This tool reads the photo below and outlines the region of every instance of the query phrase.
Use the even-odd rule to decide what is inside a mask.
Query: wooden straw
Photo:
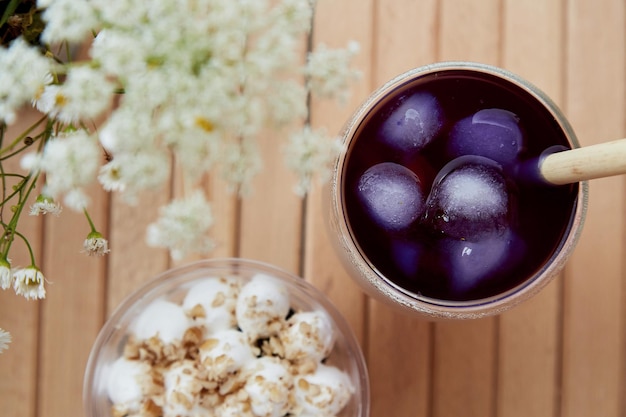
[[[618,140],[550,154],[541,160],[539,168],[541,174],[546,181],[555,185],[561,185],[598,178],[607,177],[626,173],[626,139]]]

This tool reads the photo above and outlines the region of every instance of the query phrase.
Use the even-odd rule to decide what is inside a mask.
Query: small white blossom
[[[173,259],[180,260],[190,253],[205,253],[213,249],[214,243],[208,235],[209,230],[213,223],[212,209],[202,192],[197,191],[187,198],[174,200],[160,209],[160,217],[156,222],[149,225],[147,231],[147,241],[149,245],[156,247],[164,247],[168,248]]]
[[[229,144],[223,149],[222,172],[223,176],[233,189],[238,189],[239,195],[246,195],[250,192],[251,180],[257,173],[261,171],[262,163],[259,153],[254,142],[243,140],[241,144]]]
[[[315,173],[319,173],[322,181],[327,180],[330,169],[330,165],[334,159],[342,149],[342,145],[339,138],[329,138],[324,129],[313,130],[308,125],[305,128],[292,134],[285,150],[286,165],[294,171],[298,176],[299,181],[295,190],[297,194],[304,195],[309,191],[311,184],[311,179]]]
[[[8,124],[12,124],[16,118],[16,112],[20,107],[36,98],[46,85],[52,82],[52,65],[51,60],[47,58],[39,51],[31,46],[21,38],[16,38],[8,48],[0,48],[0,104],[0,122],[4,121]]]
[[[7,349],[9,345],[12,340],[11,335],[10,333],[0,328],[0,353],[1,353]]]
[[[41,165],[42,154],[38,152],[30,152],[22,156],[20,160],[20,167],[25,170],[33,172],[39,170]]]
[[[14,283],[13,284],[16,295],[21,295],[28,299],[41,299],[45,298],[46,292],[45,293],[44,283],[45,279],[41,271],[37,267],[31,266],[30,267],[18,269],[13,272]]]
[[[61,205],[53,200],[53,199],[44,195],[40,194],[37,198],[34,204],[31,206],[29,214],[35,216],[42,214],[53,214],[58,216],[61,213],[62,209]]]
[[[43,1],[39,0],[40,8],[42,3],[46,5],[43,15],[46,25],[44,30],[41,36],[43,41],[47,43],[57,43],[66,41],[73,42],[81,42],[97,27],[98,23],[97,17],[91,5],[91,1],[78,0],[47,0]]]
[[[328,98],[338,97],[345,101],[345,93],[350,82],[359,77],[360,74],[351,69],[349,63],[359,49],[358,42],[350,42],[346,49],[330,49],[325,44],[320,44],[317,50],[310,53],[308,59],[306,73],[311,91],[321,97]]]
[[[83,246],[83,252],[90,256],[102,256],[110,252],[108,245],[108,241],[98,232],[91,232],[84,241]]]
[[[11,287],[13,283],[13,278],[12,273],[11,266],[8,260],[4,259],[0,259],[0,288],[5,290]]]
[[[66,124],[76,123],[82,120],[93,119],[102,113],[109,105],[111,94],[115,86],[104,73],[86,66],[78,66],[70,70],[65,81],[62,85],[48,85],[35,103],[38,110]]]
[[[74,209],[81,210],[85,207],[76,202],[78,197],[86,200],[80,188],[94,182],[102,157],[102,153],[95,138],[83,130],[79,130],[58,136],[49,140],[44,148],[41,163],[41,168],[46,174],[45,194],[56,200],[60,195],[71,192],[75,194],[69,203],[65,200],[66,205]]]
[[[166,183],[167,179],[169,178],[171,161],[169,155],[161,148],[154,148],[150,149],[146,149],[142,152],[122,152],[114,155],[113,159],[100,168],[98,176],[99,181],[105,190],[112,191],[120,191],[125,193],[127,197],[132,200],[137,193],[142,190],[154,190]]]

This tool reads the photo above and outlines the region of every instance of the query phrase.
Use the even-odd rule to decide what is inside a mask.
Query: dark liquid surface
[[[576,204],[578,184],[556,187],[536,184],[515,170],[507,173],[514,220],[512,226],[517,240],[507,255],[510,259],[471,289],[459,292],[452,288],[450,281],[450,261],[440,254],[441,236],[423,227],[419,221],[408,230],[396,233],[383,230],[371,221],[357,195],[358,181],[367,169],[381,162],[394,162],[407,167],[417,174],[425,188],[429,190],[437,174],[451,159],[445,149],[451,128],[458,121],[482,109],[497,108],[509,111],[518,116],[525,136],[525,145],[518,157],[519,164],[537,157],[546,149],[555,145],[571,147],[560,126],[551,114],[527,92],[513,84],[491,75],[459,70],[426,75],[375,108],[360,127],[351,143],[345,163],[344,190],[346,215],[355,240],[363,253],[380,273],[382,277],[407,292],[437,299],[456,301],[474,300],[493,296],[508,290],[524,282],[543,266],[557,250],[570,224]],[[417,91],[428,91],[439,100],[444,116],[444,125],[435,139],[424,148],[416,152],[400,152],[389,147],[380,138],[380,126],[400,101]],[[410,249],[415,242],[419,242],[419,256]],[[397,247],[403,248],[398,256]]]

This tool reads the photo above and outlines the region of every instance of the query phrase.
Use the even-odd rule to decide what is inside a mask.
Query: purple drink
[[[548,99],[526,83],[499,69],[478,64],[454,63],[428,67],[406,78],[401,77],[374,95],[347,128],[347,151],[340,159],[335,180],[345,231],[351,236],[341,244],[354,257],[363,259],[357,274],[368,275],[367,281],[390,298],[402,297],[430,304],[478,305],[486,301],[501,298],[532,284],[544,271],[553,269],[554,259],[567,255],[576,238],[570,232],[574,223],[578,228],[584,210],[578,198],[586,195],[581,184],[549,186],[537,180],[536,172],[528,169],[528,162],[537,158],[548,148],[570,149],[575,139],[567,123]],[[394,172],[372,178],[371,171],[381,166],[394,167]],[[384,207],[397,220],[385,218],[371,207]],[[405,185],[393,187],[405,194],[389,196],[388,183]]]

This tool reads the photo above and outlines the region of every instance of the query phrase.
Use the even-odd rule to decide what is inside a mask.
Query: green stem
[[[96,232],[97,232],[97,230],[91,218],[88,213],[87,209],[85,209],[83,210],[89,224],[91,229],[91,233]]]
[[[18,202],[15,206],[14,212],[9,223],[5,226],[5,230],[0,245],[2,248],[1,254],[7,257],[9,251],[13,241],[14,235],[21,235],[17,231],[17,226],[24,207],[28,198],[35,187],[39,176],[37,173],[34,177],[27,176],[16,192],[19,196]],[[33,258],[33,264],[34,262],[34,256]]]
[[[15,230],[14,233],[16,235],[22,239],[24,243],[28,250],[31,261],[31,266],[36,267],[36,261],[32,247],[29,242],[27,238],[21,233]]]
[[[0,149],[0,156],[2,156],[6,153],[13,150],[13,149],[18,143],[22,141],[36,128],[43,122],[47,119],[47,116],[43,116],[42,118],[37,121],[27,129],[23,133],[18,136],[7,146]]]

